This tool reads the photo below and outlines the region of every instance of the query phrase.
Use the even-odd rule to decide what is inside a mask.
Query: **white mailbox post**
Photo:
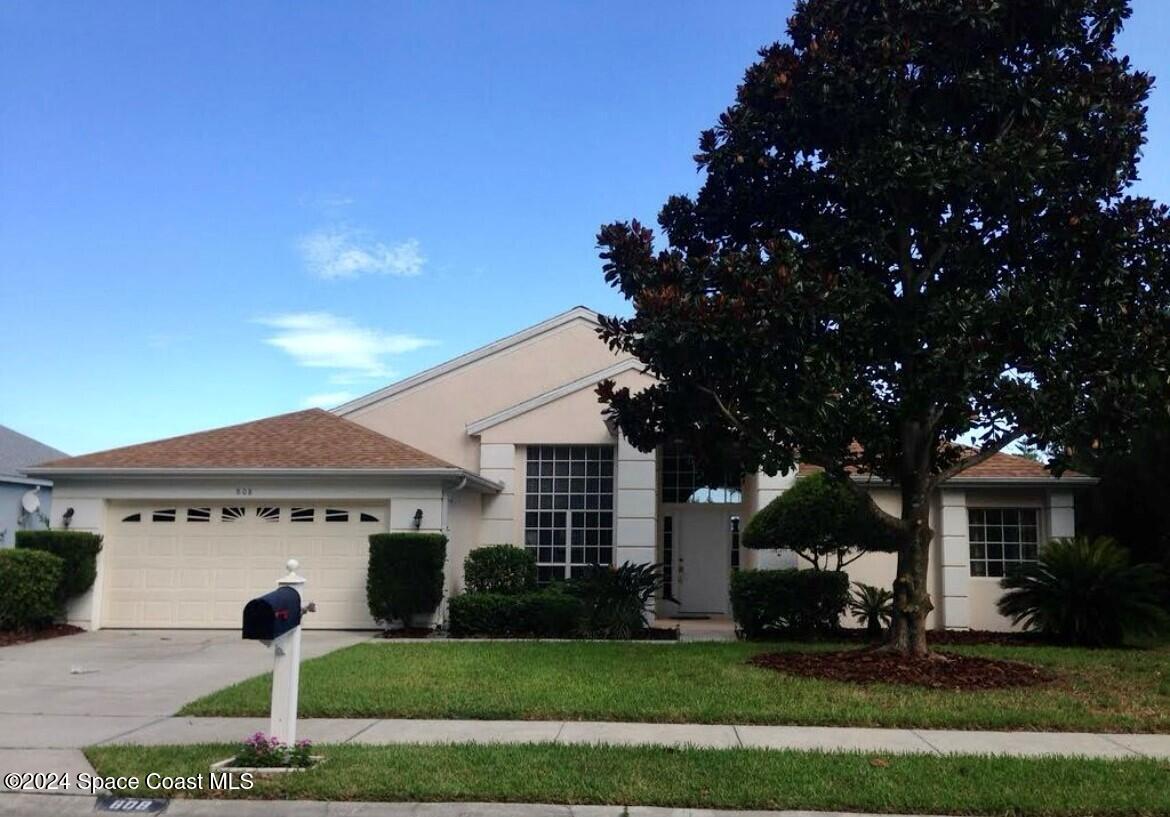
[[[270,733],[291,747],[295,742],[299,687],[299,672],[301,657],[301,625],[299,624],[273,642],[274,660],[270,721]],[[290,587],[302,595],[306,580],[296,572],[300,565],[296,559],[290,559],[286,564],[288,573],[278,581],[278,586]]]
[[[269,734],[291,747],[296,741],[296,723],[298,703],[302,615],[315,610],[315,604],[302,605],[302,595],[305,579],[297,573],[299,562],[291,558],[286,564],[287,574],[280,579],[276,590],[252,600],[245,606],[243,616],[243,637],[260,641],[274,650],[274,657]]]

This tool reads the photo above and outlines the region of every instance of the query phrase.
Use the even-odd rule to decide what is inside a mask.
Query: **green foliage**
[[[578,597],[583,604],[582,633],[590,638],[627,639],[648,628],[646,612],[656,592],[660,589],[662,580],[660,566],[651,564],[635,564],[628,561],[619,566],[594,565],[585,574],[569,583],[568,590]]]
[[[537,570],[535,557],[525,549],[505,544],[474,548],[464,560],[464,582],[469,593],[492,593],[515,594],[533,591],[536,586]]]
[[[830,560],[835,557],[835,569],[840,570],[867,551],[896,551],[897,541],[887,526],[877,519],[867,499],[840,480],[831,479],[822,472],[798,479],[792,487],[770,502],[751,518],[743,533],[742,546],[754,549],[790,549],[818,569],[830,567]]]
[[[830,633],[838,629],[840,619],[849,601],[849,579],[845,572],[789,569],[773,570],[738,571],[732,574],[731,597],[733,616],[740,630],[749,638],[756,638],[771,634],[792,633],[803,635]]]
[[[848,606],[850,611],[858,622],[865,625],[869,637],[875,640],[880,637],[884,626],[888,626],[892,616],[893,593],[889,590],[858,582],[854,582],[856,588],[851,594]]]
[[[582,604],[577,598],[554,586],[540,591],[521,593],[466,593],[454,596],[449,600],[448,613],[450,633],[456,637],[480,636],[501,637],[526,637],[567,638],[575,635],[582,613]]]
[[[373,618],[388,624],[397,619],[410,626],[412,618],[417,615],[433,613],[443,599],[443,576],[447,539],[444,535],[433,533],[380,533],[369,536],[369,562],[367,578],[367,597],[369,609]]]
[[[975,459],[954,441],[974,433],[983,457],[1019,439],[1044,451],[1057,474],[1076,450],[1124,448],[1135,423],[1164,415],[1170,393],[1170,217],[1165,206],[1132,195],[1152,79],[1116,52],[1115,39],[1130,10],[1126,0],[1046,0],[1034,3],[922,0],[876,3],[806,0],[788,20],[788,40],[764,47],[743,78],[731,107],[700,138],[696,161],[703,178],[698,195],[670,197],[657,219],[665,241],[637,221],[604,225],[598,236],[605,277],[633,306],[633,316],[602,319],[602,336],[617,353],[637,357],[657,380],[636,392],[603,382],[598,393],[626,437],[642,451],[681,437],[701,463],[733,453],[745,471],[788,472],[800,458],[837,476],[858,468],[903,489],[901,551],[914,567],[898,576],[896,618],[922,632],[926,613],[929,539],[912,535],[926,520],[932,490]]]
[[[1159,604],[1166,576],[1152,564],[1130,565],[1127,553],[1114,540],[1104,537],[1094,538],[1054,539],[1042,548],[1037,563],[1024,565],[1016,574],[1003,578],[1000,583],[1006,591],[997,604],[999,611],[1018,625],[1047,634],[1068,643],[1086,646],[1119,646],[1127,636],[1153,635],[1170,625],[1170,617]]]
[[[46,551],[63,559],[63,574],[60,591],[63,599],[67,600],[79,596],[91,588],[96,578],[96,558],[102,547],[102,536],[91,532],[51,529],[47,530],[22,530],[16,532],[16,547]]]
[[[28,549],[2,549],[0,553],[0,629],[31,629],[51,623],[60,612],[60,588],[64,571],[64,563],[62,559],[48,552]]]

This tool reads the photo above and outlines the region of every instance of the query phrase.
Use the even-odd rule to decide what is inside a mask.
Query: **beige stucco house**
[[[95,589],[72,607],[71,618],[90,627],[238,627],[244,601],[268,588],[286,557],[298,557],[319,610],[307,626],[343,628],[373,627],[365,603],[366,536],[375,531],[443,531],[450,537],[446,590],[461,591],[463,558],[476,546],[503,542],[527,547],[536,555],[542,579],[569,575],[590,563],[662,562],[672,598],[658,601],[657,615],[726,615],[731,570],[798,565],[792,554],[739,550],[739,532],[754,512],[793,484],[801,475],[751,475],[738,486],[697,485],[686,452],[671,448],[639,453],[605,424],[593,387],[607,377],[635,389],[649,382],[636,360],[618,357],[596,337],[597,313],[578,307],[330,411],[310,410],[211,431],[49,462],[28,472],[55,481],[54,517],[72,509],[72,526],[105,534]],[[999,577],[1016,562],[1034,558],[1039,542],[1074,533],[1073,491],[1091,479],[1075,474],[1056,480],[1036,462],[1001,454],[948,482],[935,498],[931,521],[936,534],[931,571],[934,627],[996,629],[1008,626],[995,612]],[[894,557],[871,553],[849,566],[853,579],[886,586],[893,580]],[[899,504],[895,491],[872,483],[877,502],[893,512]]]

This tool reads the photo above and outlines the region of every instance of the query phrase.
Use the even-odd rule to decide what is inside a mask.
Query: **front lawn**
[[[318,746],[326,761],[315,770],[263,779],[250,792],[152,791],[149,796],[227,796],[281,800],[372,801],[477,801],[649,805],[705,808],[855,810],[874,812],[1041,815],[1149,815],[1170,813],[1170,769],[1154,760],[1103,761],[1062,758],[1025,759],[960,756],[899,755],[880,757],[862,754],[732,749],[719,750],[565,746],[549,744],[482,746],[458,744],[441,746]],[[209,764],[232,754],[233,746],[95,747],[85,752],[100,775],[145,777],[148,771],[181,778],[207,772]],[[121,794],[143,796],[143,791],[127,790]]]
[[[787,724],[1088,731],[1170,732],[1170,648],[1095,651],[1041,646],[971,646],[946,648],[966,654],[1033,662],[1057,672],[1061,680],[1046,686],[965,693],[886,684],[865,686],[783,675],[745,663],[755,653],[788,649],[841,649],[841,645],[718,643],[655,644],[454,642],[398,645],[360,644],[304,663],[301,679],[300,708],[301,717],[373,717],[608,720],[662,722]],[[200,716],[259,716],[268,714],[270,675],[249,679],[187,705],[180,714]]]

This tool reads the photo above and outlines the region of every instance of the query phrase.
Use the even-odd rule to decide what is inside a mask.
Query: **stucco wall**
[[[35,515],[24,519],[23,525],[21,500],[25,493],[35,487],[31,484],[3,481],[0,477],[0,548],[14,546],[16,531],[23,529],[40,529],[46,526]],[[48,516],[52,508],[52,487],[41,486],[38,496],[41,504],[41,512]]]
[[[343,415],[350,419],[468,469],[478,471],[480,464],[479,441],[466,433],[466,425],[613,364],[618,359],[596,336],[594,322],[579,318],[558,328],[532,338],[514,347],[484,358],[414,387]],[[575,423],[562,432],[578,434]],[[593,414],[599,413],[600,407],[594,401]]]

